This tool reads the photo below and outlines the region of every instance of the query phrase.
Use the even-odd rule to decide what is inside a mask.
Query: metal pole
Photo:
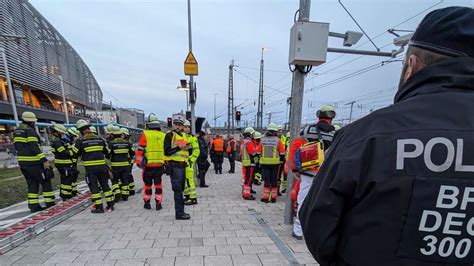
[[[227,126],[227,137],[228,135],[229,137],[231,128],[233,133],[234,129],[234,121],[232,112],[233,110],[233,74],[234,60],[232,60],[230,65],[229,66],[229,70],[228,99],[228,107]]]
[[[214,96],[214,127],[217,127],[216,120],[217,122],[216,111],[216,96],[219,94],[215,93]]]
[[[195,101],[196,95],[194,90],[195,88],[194,79],[192,75],[190,75],[190,80],[189,84],[190,88],[190,94],[191,114],[191,132],[192,134],[196,134],[195,121]],[[189,47],[189,51],[192,52],[192,38],[191,17],[191,1],[189,0],[187,1],[188,15],[188,33]]]
[[[10,100],[12,107],[14,119],[17,127],[19,126],[19,122],[16,104],[15,100],[15,96],[13,92],[13,89],[11,81],[9,72],[8,67],[7,61],[5,48],[0,48],[0,53],[2,54],[2,58],[5,70],[6,80],[7,78],[7,84],[9,91],[10,96]]]
[[[61,75],[57,76],[59,77],[61,87],[63,102],[64,113],[65,113],[66,124],[69,124],[69,120],[68,113],[67,105],[65,93],[63,81],[63,79]]]
[[[351,123],[352,119],[353,110],[353,106],[356,101],[352,101],[352,102],[345,104],[347,105],[351,105],[350,113],[349,124]]]
[[[291,97],[290,120],[290,148],[293,143],[297,135],[301,125],[302,109],[303,104],[304,84],[305,74],[297,70],[293,72],[293,77]],[[300,0],[299,9],[299,14],[298,21],[309,21],[311,0]],[[287,193],[285,209],[284,224],[293,224],[293,210],[291,197],[291,193]],[[289,192],[293,187],[294,181],[294,177],[292,171],[288,171],[288,184]]]
[[[263,83],[264,75],[264,61],[263,54],[266,48],[262,48],[261,51],[260,71],[259,89],[258,102],[257,121],[257,128],[261,129],[263,125],[263,93],[264,87]]]

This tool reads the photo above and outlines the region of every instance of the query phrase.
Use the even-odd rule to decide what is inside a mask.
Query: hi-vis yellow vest
[[[163,132],[155,130],[145,130],[144,133],[146,138],[146,142],[145,155],[147,160],[147,164],[163,164],[165,159],[164,152],[164,141],[165,135]]]
[[[270,136],[272,137],[265,137],[263,138],[261,143],[262,147],[262,152],[260,160],[260,164],[265,165],[278,165],[280,162],[278,149],[278,145],[280,140],[279,138],[275,136]]]
[[[189,152],[188,150],[182,151],[184,150],[179,150],[179,151],[168,157],[167,158],[168,160],[178,162],[187,162],[189,156]],[[183,145],[188,143],[188,141],[185,133],[183,132],[181,136],[176,133],[177,132],[172,132],[172,148],[174,148],[178,147],[178,143],[179,144]]]

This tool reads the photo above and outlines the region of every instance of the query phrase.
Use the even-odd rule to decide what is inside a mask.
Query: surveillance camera
[[[345,33],[345,37],[344,40],[343,45],[347,47],[350,47],[355,44],[360,40],[363,35],[364,34],[360,32],[348,31]]]
[[[409,42],[414,33],[412,33],[398,37],[393,40],[393,44],[396,46],[402,46],[400,47],[406,46]]]

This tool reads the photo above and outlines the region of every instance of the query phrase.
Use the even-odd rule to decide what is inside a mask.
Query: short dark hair
[[[416,55],[424,65],[429,65],[437,63],[444,60],[452,58],[452,57],[445,55],[437,53],[424,49],[414,46],[409,46],[408,50],[407,51],[407,58],[411,55]]]

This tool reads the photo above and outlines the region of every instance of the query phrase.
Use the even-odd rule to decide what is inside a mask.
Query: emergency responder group
[[[131,171],[134,163],[142,169],[143,191],[143,209],[152,209],[151,201],[154,197],[156,211],[162,209],[163,197],[162,176],[166,174],[170,175],[174,198],[176,219],[190,219],[183,206],[198,204],[195,180],[195,171],[201,187],[207,187],[205,176],[210,165],[207,159],[208,152],[214,165],[215,174],[222,174],[224,155],[229,159],[229,173],[234,173],[237,157],[242,161],[242,199],[247,200],[256,200],[254,186],[263,184],[263,191],[259,201],[267,203],[275,203],[280,195],[286,192],[287,160],[291,169],[295,174],[299,188],[297,207],[301,205],[313,177],[317,171],[317,166],[309,169],[304,161],[308,157],[300,156],[299,147],[308,144],[319,143],[321,149],[327,149],[331,140],[334,127],[330,125],[335,113],[331,106],[326,106],[317,112],[320,120],[317,124],[306,127],[295,141],[293,147],[289,148],[289,135],[282,135],[282,127],[272,123],[268,125],[266,133],[262,134],[249,127],[244,130],[239,141],[231,134],[226,142],[220,134],[207,141],[205,132],[200,131],[197,137],[191,134],[191,125],[182,113],[174,114],[172,118],[172,129],[166,132],[162,131],[158,117],[152,113],[147,117],[146,126],[139,139],[136,154],[131,142],[128,129],[109,124],[104,129],[107,135],[105,139],[98,136],[96,128],[84,120],[79,120],[74,127],[67,128],[60,124],[53,124],[51,128],[51,152],[55,155],[54,164],[60,176],[60,198],[65,201],[77,195],[78,159],[82,159],[85,169],[85,178],[90,190],[93,203],[92,213],[101,213],[114,210],[114,204],[120,201],[127,201],[129,196],[134,194],[134,183]],[[46,207],[54,205],[54,195],[50,181],[54,174],[39,145],[39,139],[34,128],[36,118],[33,113],[26,112],[22,114],[23,124],[16,130],[14,139],[18,152],[20,165],[28,183],[28,202],[32,212],[42,210],[38,193],[41,184]],[[302,234],[298,219],[296,219],[294,235],[298,240]],[[296,155],[303,158],[303,162],[294,159]]]

